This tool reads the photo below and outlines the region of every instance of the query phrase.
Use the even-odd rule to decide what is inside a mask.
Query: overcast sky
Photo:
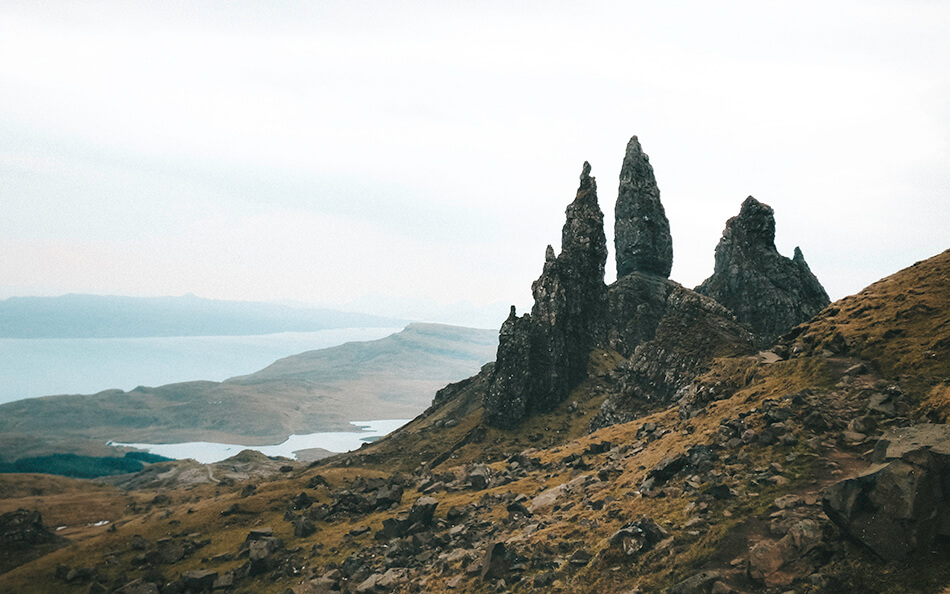
[[[613,277],[612,225],[620,165],[628,137],[636,133],[652,161],[674,237],[673,279],[692,288],[713,272],[713,251],[724,225],[748,194],[774,207],[779,251],[789,257],[797,244],[833,300],[950,246],[950,3],[942,1],[766,2],[455,2],[47,2],[4,0],[0,13],[0,297],[77,292],[132,295],[197,295],[209,298],[344,303],[369,293],[453,302],[530,304],[530,284],[541,272],[546,244],[558,246],[565,207],[574,197],[583,161],[591,161],[608,227],[608,281]]]

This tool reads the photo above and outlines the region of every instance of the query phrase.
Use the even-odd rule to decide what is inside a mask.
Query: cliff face
[[[556,256],[552,247],[548,245],[542,275],[531,285],[535,302],[530,314],[518,317],[514,307],[501,329],[495,370],[485,401],[485,418],[489,424],[501,427],[514,427],[528,414],[550,410],[565,399],[568,393],[586,377],[588,356],[592,348],[605,340],[606,287],[603,280],[607,253],[602,214],[597,200],[595,179],[590,176],[590,165],[585,162],[575,200],[567,208],[560,255]]]
[[[806,263],[800,249],[796,248],[793,260],[779,254],[774,245],[775,226],[773,209],[750,196],[743,202],[739,214],[727,221],[722,237],[716,249],[714,274],[695,289],[699,293],[711,297],[726,307],[756,335],[756,341],[759,346],[767,346],[795,326],[811,318],[830,303],[829,297]]]
[[[605,380],[608,396],[590,425],[592,431],[609,425],[631,421],[657,406],[672,402],[678,392],[711,367],[714,357],[743,355],[753,353],[753,335],[738,324],[727,309],[715,301],[669,280],[634,272],[609,287],[611,346],[626,358]]]

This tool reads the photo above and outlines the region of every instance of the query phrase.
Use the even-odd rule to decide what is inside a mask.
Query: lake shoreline
[[[204,464],[219,462],[238,454],[244,450],[254,450],[269,456],[280,456],[292,459],[298,459],[297,453],[309,450],[324,450],[334,454],[354,450],[365,444],[380,438],[408,423],[411,419],[386,419],[366,421],[351,421],[350,424],[363,429],[361,431],[339,432],[322,432],[300,435],[292,435],[280,444],[268,445],[250,445],[209,442],[188,442],[165,444],[129,443],[109,441],[107,445],[116,448],[128,448],[175,459],[192,459]],[[312,460],[312,454],[301,456],[301,460]]]

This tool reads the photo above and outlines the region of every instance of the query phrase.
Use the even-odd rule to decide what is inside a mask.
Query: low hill
[[[258,372],[220,382],[196,381],[153,387],[139,387],[128,392],[113,390],[85,396],[53,396],[22,400],[0,406],[0,455],[7,461],[55,453],[72,453],[90,455],[116,455],[105,442],[165,443],[205,441],[259,445],[280,443],[290,435],[325,431],[352,430],[349,420],[412,418],[425,408],[438,388],[468,376],[494,357],[498,334],[494,331],[419,323],[381,340],[351,343],[287,357]]]
[[[233,336],[267,334],[292,331],[303,332],[339,328],[370,327],[400,327],[407,321],[371,315],[316,308],[300,308],[267,303],[212,300],[193,296],[147,298],[70,294],[57,297],[13,297],[0,301],[0,338],[129,338],[185,336]]]

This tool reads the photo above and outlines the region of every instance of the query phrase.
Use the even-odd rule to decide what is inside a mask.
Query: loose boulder
[[[863,544],[885,560],[903,560],[929,548],[938,535],[950,535],[950,495],[947,488],[950,483],[950,426],[925,424],[893,431],[883,436],[873,456],[880,462],[861,475],[841,481],[826,489],[823,495],[823,506],[828,516],[849,537]]]

